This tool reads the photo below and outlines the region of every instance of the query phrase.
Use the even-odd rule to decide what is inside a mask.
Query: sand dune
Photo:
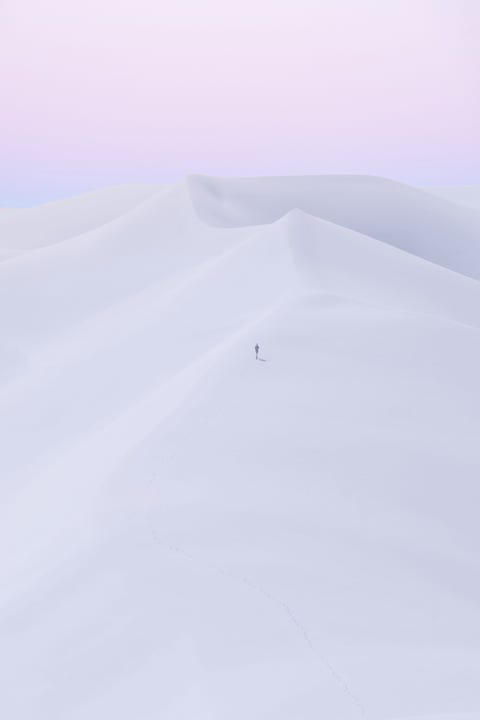
[[[0,243],[19,255],[0,263],[0,433],[2,441],[0,498],[0,671],[4,682],[0,708],[12,720],[197,719],[221,720],[400,718],[474,720],[480,716],[480,639],[478,531],[480,311],[479,213],[419,190],[376,178],[325,178],[217,179],[193,176],[168,189],[133,191],[95,193],[82,199],[82,212],[100,221],[80,229],[77,200],[65,204],[62,233],[55,204],[34,210],[44,222],[38,236],[20,223]],[[258,341],[263,362],[256,362],[253,347]]]
[[[450,187],[434,188],[429,189],[430,192],[442,198],[458,204],[464,206],[472,208],[476,210],[480,210],[480,186],[454,186]]]
[[[156,192],[160,192],[160,186],[151,185],[120,186],[84,194],[71,198],[31,208],[19,209],[8,209],[0,214],[0,252],[6,255],[13,255],[28,250],[56,243],[102,225],[128,211]]]
[[[480,251],[478,241],[480,230],[480,211],[455,205],[424,191],[381,178],[365,176],[330,176],[285,178],[221,179],[192,176],[189,181],[193,202],[200,216],[211,225],[230,226],[271,223],[293,208],[297,208],[328,221],[355,230],[449,268],[478,279],[480,275]]]

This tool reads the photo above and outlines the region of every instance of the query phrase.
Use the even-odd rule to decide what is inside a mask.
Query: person
[[[258,360],[258,356],[259,350],[260,349],[258,343],[255,346],[256,360]]]

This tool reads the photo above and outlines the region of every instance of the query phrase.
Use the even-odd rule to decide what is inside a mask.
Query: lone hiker
[[[259,348],[258,342],[255,346],[256,360],[258,360],[258,355],[260,347]]]

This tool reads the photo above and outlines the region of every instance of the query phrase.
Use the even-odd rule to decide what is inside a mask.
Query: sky
[[[124,183],[173,181],[187,174],[242,175],[361,173],[381,175],[418,185],[480,184],[480,4],[479,0],[169,0],[0,0],[0,206],[29,205],[103,186]]]

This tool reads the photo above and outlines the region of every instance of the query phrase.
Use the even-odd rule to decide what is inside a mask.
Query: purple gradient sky
[[[1,107],[0,112],[0,206],[29,204],[109,184],[173,180],[193,171],[214,174],[372,173],[413,183],[439,185],[480,183],[480,0],[177,0],[0,0]]]

